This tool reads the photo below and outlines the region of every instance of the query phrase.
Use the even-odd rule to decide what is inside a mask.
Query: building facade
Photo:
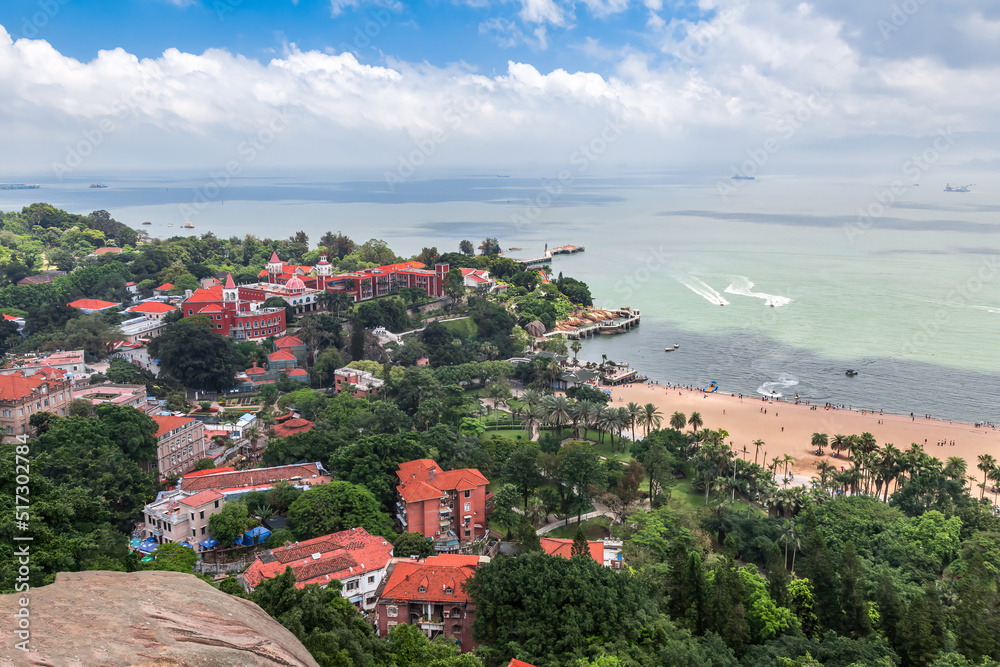
[[[191,494],[178,490],[172,490],[160,493],[156,501],[145,506],[144,513],[143,537],[155,537],[160,544],[171,542],[187,542],[192,545],[210,537],[209,520],[212,515],[221,511],[224,501],[222,494],[209,490]]]
[[[187,297],[182,305],[183,317],[198,315],[207,316],[216,333],[234,338],[239,341],[259,341],[272,336],[284,336],[286,331],[285,308],[267,308],[262,305],[272,294],[259,286],[236,286],[231,276],[227,275],[227,283],[209,288],[200,288]]]
[[[38,368],[31,371],[18,371],[0,375],[0,425],[4,442],[11,442],[18,436],[31,436],[36,432],[30,423],[31,415],[41,412],[48,412],[58,416],[65,416],[68,404],[72,397],[71,391],[72,383],[64,371],[51,368]]]
[[[438,552],[457,552],[462,544],[482,538],[486,535],[486,490],[489,480],[477,470],[472,468],[443,471],[432,459],[420,459],[400,464],[397,474],[400,483],[397,487],[396,520],[400,527],[407,532],[419,532],[432,540]]]
[[[196,462],[206,456],[206,447],[204,425],[198,420],[187,417],[153,414],[152,418],[158,424],[158,430],[155,435],[157,439],[157,466],[159,474],[164,478],[174,474],[181,475],[191,470]]]
[[[475,616],[475,606],[462,586],[480,564],[490,561],[485,557],[446,554],[431,557],[421,562],[399,560],[391,565],[385,584],[379,592],[376,613],[376,626],[379,636],[386,637],[394,626],[403,623],[420,628],[432,640],[440,636],[456,640],[464,653],[473,650],[477,645],[472,636],[472,626]]]
[[[377,395],[384,385],[384,380],[375,377],[369,372],[347,367],[343,367],[334,371],[334,383],[335,393],[341,393],[349,385],[353,387],[353,393],[355,397],[363,398],[371,395]]]

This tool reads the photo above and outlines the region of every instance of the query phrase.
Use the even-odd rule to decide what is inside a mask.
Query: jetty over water
[[[546,249],[543,256],[532,258],[510,258],[527,268],[538,267],[547,264],[551,264],[553,255],[574,254],[582,252],[586,249],[582,246],[566,245],[556,247],[551,250]]]
[[[626,333],[639,324],[641,319],[640,311],[627,308],[610,309],[615,318],[608,320],[604,320],[573,329],[565,330],[556,330],[543,334],[547,338],[557,335],[562,335],[569,339],[583,339],[598,334],[617,334]]]

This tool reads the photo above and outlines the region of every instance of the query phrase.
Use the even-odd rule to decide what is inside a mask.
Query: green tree
[[[584,506],[588,504],[594,493],[595,488],[603,487],[606,482],[606,470],[601,464],[597,451],[587,442],[569,442],[563,447],[558,457],[558,468],[559,474],[564,484],[574,491],[578,499],[577,505],[578,525],[580,524]]]
[[[198,558],[196,553],[191,547],[183,546],[177,542],[168,542],[158,546],[151,554],[153,561],[141,564],[144,570],[161,570],[178,572],[191,573]]]
[[[468,256],[474,256],[475,252],[475,249],[472,242],[468,240],[464,240],[460,242],[459,247],[460,252]]]
[[[196,471],[215,469],[216,465],[214,459],[210,457],[204,457],[195,462],[193,470]]]
[[[417,532],[406,532],[397,536],[393,541],[393,554],[395,557],[406,558],[416,555],[421,558],[426,558],[435,554],[434,544],[421,533]]]
[[[296,499],[289,508],[287,518],[296,537],[301,540],[357,527],[365,528],[370,534],[393,536],[391,521],[373,494],[365,487],[343,481],[335,481],[311,488]]]
[[[105,403],[96,406],[95,410],[100,421],[107,428],[110,439],[131,459],[141,465],[151,465],[156,461],[157,445],[156,433],[158,429],[156,422],[147,414],[132,407]]]
[[[210,534],[224,546],[231,546],[253,523],[249,516],[247,503],[239,501],[229,501],[224,504],[220,511],[210,516],[208,525]]]
[[[490,525],[505,529],[507,534],[507,541],[511,540],[514,527],[521,521],[522,516],[513,509],[521,502],[521,494],[516,486],[508,483],[503,485],[494,495],[491,513],[489,519]]]
[[[444,289],[445,293],[454,301],[454,306],[457,310],[458,305],[465,294],[466,290],[464,283],[464,276],[459,268],[454,267],[449,270],[446,279]]]
[[[160,359],[161,372],[178,380],[186,386],[194,389],[219,390],[232,386],[237,367],[233,340],[215,333],[210,327],[211,323],[206,316],[195,315],[182,320],[170,326],[159,336],[149,343],[150,354]]]
[[[589,544],[583,531],[582,527],[578,525],[571,549],[571,557],[577,557],[590,558],[591,556]]]
[[[940,638],[935,636],[925,595],[916,595],[911,602],[899,625],[898,652],[906,664],[915,667],[924,667],[932,662],[939,652],[940,648]]]

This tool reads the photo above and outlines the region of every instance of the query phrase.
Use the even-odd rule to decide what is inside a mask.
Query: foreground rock
[[[315,660],[292,634],[253,603],[226,594],[190,574],[158,571],[127,573],[94,571],[58,574],[53,584],[30,591],[31,651],[26,653],[12,647],[16,621],[13,615],[23,594],[0,595],[0,631],[6,639],[0,653],[0,665],[51,665],[61,667],[124,666],[128,665],[166,667],[196,665],[209,667],[275,666],[315,666]]]

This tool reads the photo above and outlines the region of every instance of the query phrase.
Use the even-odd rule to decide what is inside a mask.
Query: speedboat
[[[850,377],[852,377],[858,375],[858,371],[854,369],[848,369],[845,374]]]
[[[667,347],[665,348],[665,352],[670,352],[675,350],[680,347],[679,346],[679,345],[680,344],[676,343],[671,347]]]

